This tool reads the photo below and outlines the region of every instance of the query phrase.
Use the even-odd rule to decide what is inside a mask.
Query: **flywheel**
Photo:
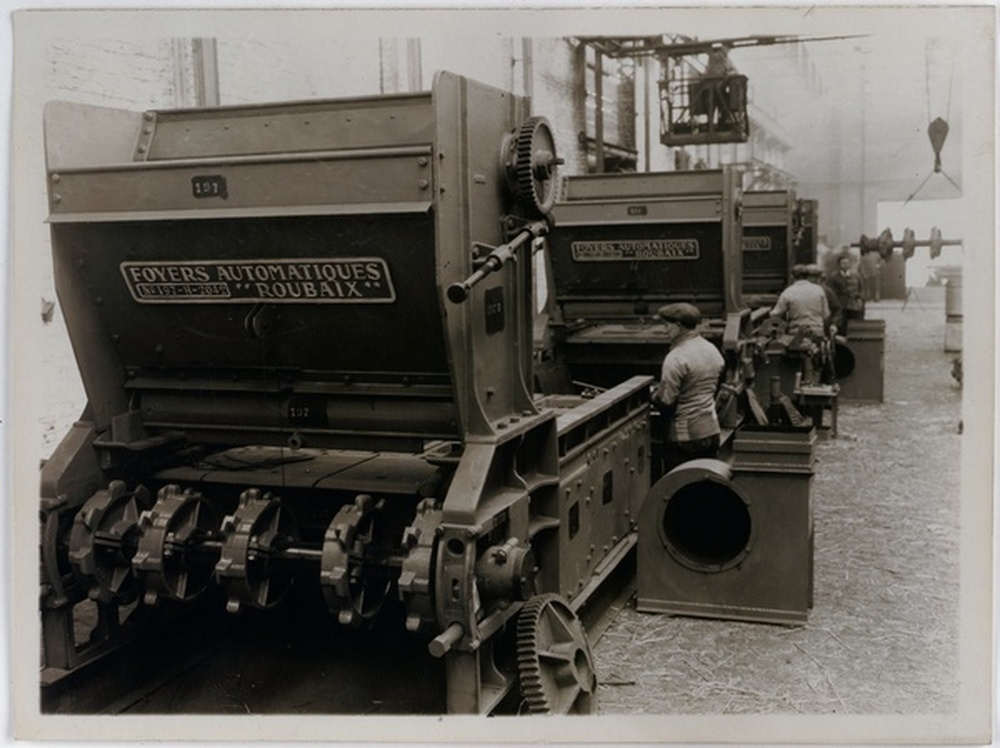
[[[533,597],[522,607],[517,624],[517,650],[521,693],[528,710],[534,714],[593,714],[597,708],[597,679],[591,650],[582,624],[574,612],[557,594],[546,594]]]
[[[549,213],[555,201],[558,187],[556,176],[557,166],[565,162],[557,156],[554,137],[548,121],[543,117],[528,117],[519,127],[506,137],[501,151],[509,188],[529,217],[544,217]]]

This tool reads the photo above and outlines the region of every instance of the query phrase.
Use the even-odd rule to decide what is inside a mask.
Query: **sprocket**
[[[525,212],[532,218],[547,216],[555,202],[557,191],[556,170],[564,161],[556,155],[556,148],[552,129],[545,117],[529,117],[506,139],[503,150],[508,185]]]
[[[561,597],[555,594],[533,596],[522,608],[517,623],[517,654],[522,697],[529,711],[535,714],[593,714],[597,708],[597,679],[591,650],[582,624],[577,616]]]

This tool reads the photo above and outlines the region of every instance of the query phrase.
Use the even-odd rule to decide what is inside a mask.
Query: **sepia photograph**
[[[13,738],[24,740],[658,744],[662,743],[988,745],[994,740],[994,492],[997,8],[975,5],[604,6],[496,8],[35,9],[14,11],[7,314],[11,685]]]

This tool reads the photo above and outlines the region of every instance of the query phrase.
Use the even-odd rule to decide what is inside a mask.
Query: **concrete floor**
[[[815,517],[815,602],[806,625],[793,627],[645,614],[627,605],[595,648],[601,683],[599,698],[601,714],[698,715],[954,715],[960,710],[959,633],[959,480],[961,389],[950,373],[955,355],[944,353],[944,302],[940,293],[908,302],[887,301],[870,305],[867,317],[886,320],[885,395],[883,404],[841,404],[839,437],[819,440],[812,498]]]

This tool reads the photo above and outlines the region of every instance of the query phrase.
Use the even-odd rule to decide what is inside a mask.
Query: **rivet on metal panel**
[[[144,134],[148,135],[152,134],[153,131],[151,127],[146,127],[142,130]]]
[[[429,183],[426,179],[423,179],[419,180],[418,185],[421,190],[425,190],[429,187]]]
[[[53,173],[51,176],[52,181],[55,183],[59,183],[61,181],[61,177],[62,176],[57,173]]]
[[[145,153],[147,149],[145,145],[139,145],[137,149],[139,153]]]
[[[61,195],[59,194],[54,194],[53,197],[53,202],[56,203],[60,203],[62,199]]]
[[[144,119],[147,121],[152,121],[154,117],[153,113],[148,111],[144,113]]]
[[[429,161],[427,158],[422,156],[418,160],[418,165],[422,167],[424,167],[428,165]]]

